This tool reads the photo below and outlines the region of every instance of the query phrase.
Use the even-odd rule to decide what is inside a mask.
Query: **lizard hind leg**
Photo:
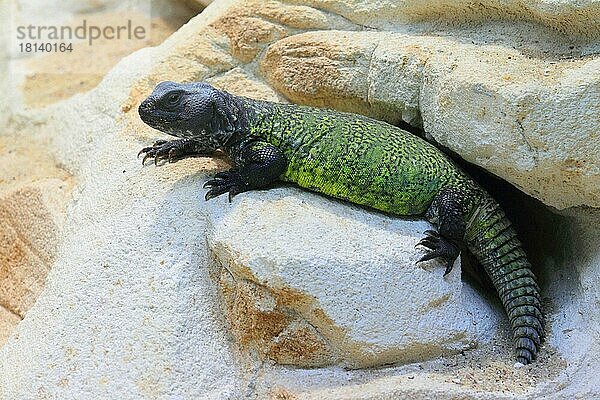
[[[455,261],[458,257],[460,253],[465,231],[465,227],[460,192],[452,188],[445,188],[440,191],[431,204],[426,214],[426,218],[437,226],[439,232],[428,230],[424,232],[425,238],[418,242],[417,246],[422,246],[426,248],[427,252],[418,262],[425,261],[440,257],[445,261],[446,265],[444,276],[451,272]]]
[[[431,230],[427,230],[423,233],[427,235],[417,243],[417,246],[421,246],[427,249],[426,254],[421,257],[417,262],[424,262],[438,257],[444,259],[446,263],[446,268],[444,274],[444,276],[451,272],[455,261],[458,257],[460,253],[459,247],[445,238],[440,236],[438,232]]]

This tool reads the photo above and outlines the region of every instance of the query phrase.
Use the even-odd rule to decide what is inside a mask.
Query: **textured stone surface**
[[[309,32],[278,41],[269,48],[261,62],[261,71],[272,85],[292,101],[322,106],[330,106],[371,115],[396,123],[401,119],[420,126],[438,142],[456,152],[466,159],[513,183],[527,193],[556,208],[584,205],[600,207],[600,91],[600,58],[560,61],[553,58],[533,58],[519,50],[493,45],[484,46],[461,42],[452,37],[432,37],[383,32]]]
[[[74,102],[62,110],[65,120],[57,120],[48,128],[50,133],[59,127],[74,134],[55,147],[58,155],[78,162],[65,164],[76,173],[79,183],[67,220],[67,233],[53,268],[48,275],[45,289],[0,353],[0,398],[28,398],[40,396],[63,398],[150,398],[171,397],[194,398],[240,398],[241,385],[233,356],[228,349],[227,333],[221,321],[215,284],[208,279],[203,220],[197,209],[201,181],[185,179],[185,175],[196,169],[198,164],[182,163],[170,169],[142,169],[135,155],[142,141],[133,140],[130,130],[114,123],[120,106],[118,96],[103,96],[100,91]],[[118,80],[131,80],[144,69],[141,62],[134,73],[125,65],[117,72]],[[184,179],[175,191],[172,184],[180,178]]]
[[[20,316],[12,312],[3,306],[0,306],[0,346],[4,345],[10,335],[17,325],[21,320]]]
[[[210,203],[208,246],[219,268],[219,281],[225,293],[229,321],[238,340],[246,350],[261,352],[278,363],[305,366],[340,364],[354,368],[423,360],[457,352],[489,342],[496,333],[498,313],[461,282],[459,260],[451,274],[443,278],[443,266],[436,262],[415,266],[422,253],[414,246],[431,225],[421,221],[405,221],[372,213],[314,195],[282,189],[242,196],[230,206],[223,198]]]
[[[26,186],[0,197],[0,218],[2,229],[0,233],[0,260],[2,260],[0,271],[0,303],[10,311],[22,317],[32,305],[44,286],[46,276],[54,260],[59,243],[60,231],[64,217],[64,210],[55,210],[55,208],[64,208],[63,204],[67,200],[68,184],[57,178],[36,185]]]
[[[301,2],[338,13],[358,24],[381,29],[387,29],[399,23],[428,21],[440,24],[467,24],[493,20],[502,20],[535,22],[573,38],[597,38],[600,34],[600,28],[597,24],[600,14],[597,0],[570,1],[566,0],[487,0],[475,2],[468,2],[457,0],[434,0],[430,1],[410,0],[359,0],[331,1],[310,0]]]
[[[70,192],[73,186],[73,181],[67,172],[56,166],[50,155],[42,149],[44,144],[30,138],[24,140],[23,136],[0,136],[0,345],[4,343],[16,325],[24,316],[44,287],[46,276],[54,261],[59,247],[65,220],[66,204],[70,199]]]
[[[122,58],[140,48],[157,45],[198,12],[193,9],[183,0],[123,1],[103,0],[81,1],[67,1],[51,0],[43,2],[43,7],[30,0],[17,0],[7,3],[9,26],[9,43],[14,47],[16,52],[10,60],[12,75],[7,87],[15,98],[10,100],[24,103],[28,107],[39,107],[54,103],[94,88],[111,68]],[[87,26],[104,27],[115,27],[124,26],[129,22],[135,27],[140,26],[145,29],[142,39],[126,40],[109,39],[104,37],[96,38],[91,46],[84,40],[64,40],[72,46],[72,52],[44,52],[19,54],[17,44],[28,42],[25,40],[19,41],[14,38],[13,26],[69,26],[73,29],[82,25],[85,19]],[[40,38],[37,42],[42,42],[45,38]]]

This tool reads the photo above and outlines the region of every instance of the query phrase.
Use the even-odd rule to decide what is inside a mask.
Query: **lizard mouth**
[[[160,130],[161,127],[170,124],[177,121],[177,118],[169,118],[152,112],[148,112],[147,110],[142,109],[142,106],[140,106],[139,113],[141,120],[148,125],[152,127]]]
[[[156,125],[162,122],[166,122],[166,120],[162,118],[153,115],[140,112],[140,117],[143,122],[151,126]]]
[[[152,116],[148,116],[140,115],[140,117],[145,124],[155,129],[162,130],[161,127],[162,125],[163,127],[166,121],[163,119]]]

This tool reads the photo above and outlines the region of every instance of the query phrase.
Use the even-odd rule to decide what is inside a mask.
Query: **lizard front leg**
[[[229,192],[228,198],[230,203],[234,196],[250,190],[264,188],[276,181],[285,171],[287,167],[287,161],[283,153],[276,147],[264,141],[256,140],[242,146],[235,154],[232,158],[235,166],[229,170],[218,173],[214,178],[206,182],[204,186],[211,189],[205,194],[205,200],[209,200],[220,195]]]
[[[138,154],[138,157],[143,154],[142,166],[148,158],[154,158],[155,165],[158,165],[158,160],[165,159],[170,163],[175,162],[188,157],[209,156],[214,152],[214,149],[210,149],[193,139],[187,138],[169,141],[163,140],[158,140],[151,146],[143,148]]]

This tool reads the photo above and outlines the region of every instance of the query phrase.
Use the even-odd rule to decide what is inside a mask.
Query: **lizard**
[[[178,138],[170,141],[160,140],[138,152],[144,154],[142,165],[150,158],[157,165],[176,161],[188,157],[211,157],[225,153],[234,165],[230,169],[217,173],[205,183],[207,201],[227,193],[230,203],[235,195],[252,190],[268,189],[278,181],[293,183],[305,189],[397,216],[420,216],[428,220],[438,230],[427,230],[418,244],[425,253],[418,262],[439,258],[445,263],[444,277],[450,272],[461,251],[469,250],[481,264],[495,287],[511,325],[516,361],[527,365],[534,360],[544,339],[544,317],[539,286],[515,230],[498,203],[478,184],[441,151],[423,139],[393,125],[361,115],[322,108],[257,100],[228,93],[204,82],[181,83],[161,82],[139,106],[138,112],[142,121],[153,128]]]

